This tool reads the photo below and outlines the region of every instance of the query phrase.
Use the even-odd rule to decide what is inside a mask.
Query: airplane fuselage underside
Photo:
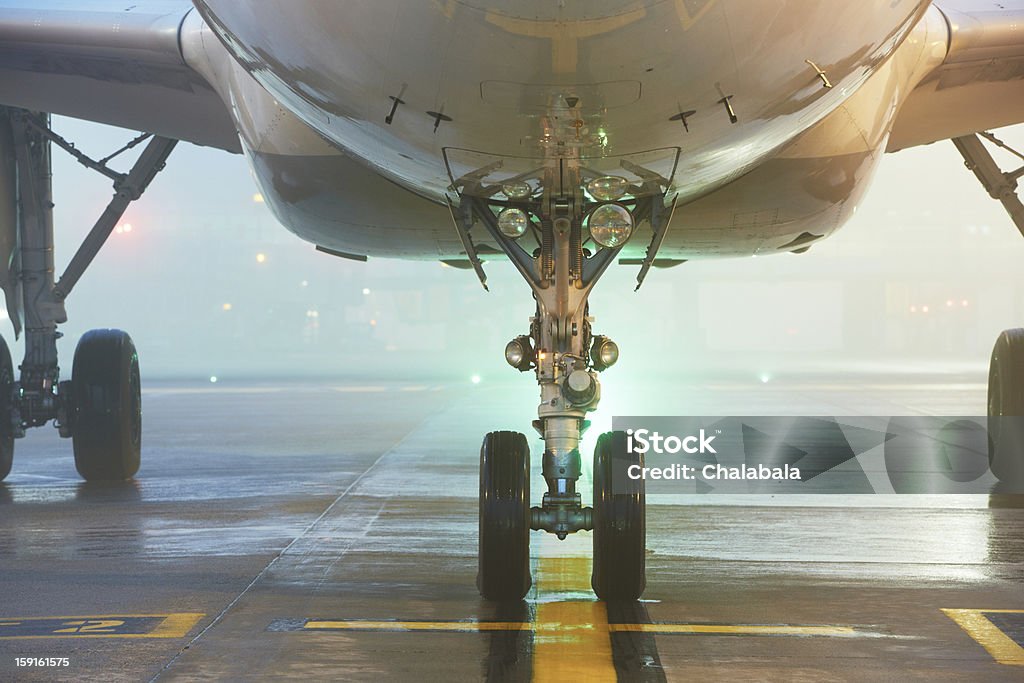
[[[219,80],[231,92],[245,145],[268,199],[281,220],[300,236],[329,248],[358,255],[455,260],[466,257],[444,202],[474,173],[492,185],[561,159],[571,159],[599,174],[638,168],[669,180],[665,198],[677,197],[679,206],[659,256],[670,260],[799,250],[832,232],[852,214],[883,149],[900,101],[945,52],[946,25],[926,1],[848,0],[834,2],[763,0],[751,22],[748,3],[728,0],[558,3],[471,0],[410,3],[397,0],[298,4],[281,0],[196,0],[203,17],[273,101],[263,102],[241,75]],[[651,236],[644,224],[622,255],[640,257]],[[309,126],[331,143],[297,132],[298,125]]]

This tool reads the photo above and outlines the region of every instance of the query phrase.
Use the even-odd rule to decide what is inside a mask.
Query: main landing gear
[[[92,160],[51,130],[48,115],[0,107],[0,263],[11,265],[0,269],[0,282],[6,297],[9,315],[18,336],[24,322],[25,356],[16,377],[7,343],[0,339],[0,481],[11,471],[15,439],[24,436],[27,429],[54,422],[61,436],[72,439],[76,469],[86,481],[121,481],[132,478],[139,469],[141,449],[141,390],[138,355],[130,335],[116,330],[93,330],[81,338],[75,351],[71,381],[61,381],[57,350],[58,325],[67,321],[65,301],[129,206],[140,197],[163,167],[178,141],[147,135],[141,136],[102,161]],[[115,195],[70,262],[60,279],[55,281],[51,156],[51,145],[61,147],[86,166],[113,180]],[[124,175],[110,168],[106,162],[149,140],[130,172]]]
[[[577,485],[582,473],[581,436],[590,424],[585,417],[600,401],[598,374],[618,360],[618,348],[610,339],[592,334],[588,298],[595,284],[629,239],[637,222],[649,220],[654,236],[639,281],[647,274],[666,231],[672,210],[664,198],[670,182],[653,172],[633,167],[634,179],[601,175],[570,159],[561,159],[497,185],[482,180],[494,166],[458,179],[461,204],[451,203],[453,218],[470,261],[482,282],[486,281],[471,230],[482,224],[489,242],[503,249],[532,288],[537,307],[528,333],[514,339],[505,349],[507,363],[522,372],[534,371],[542,395],[534,427],[544,442],[542,472],[548,488],[539,506],[530,507],[529,484],[530,453],[527,439],[522,433],[494,432],[485,436],[480,458],[479,560],[477,584],[482,596],[492,600],[520,600],[531,587],[529,556],[530,530],[543,530],[562,539],[577,531],[593,531],[594,555],[592,586],[599,597],[608,600],[636,600],[645,588],[645,498],[642,483],[627,479],[626,470],[640,458],[627,453],[625,434],[611,433],[601,436],[594,454],[593,507],[584,507]]]
[[[1012,329],[1003,332],[997,340],[991,355],[988,389],[989,460],[992,471],[999,479],[1004,489],[1012,493],[1024,493],[1024,329]],[[992,198],[1000,201],[1019,230],[1024,236],[1024,205],[1017,192],[1019,178],[1024,177],[1024,167],[1011,172],[1003,172],[981,140],[1002,148],[1024,160],[1024,155],[1010,147],[990,133],[955,138],[953,142],[964,158],[967,168],[972,171]]]

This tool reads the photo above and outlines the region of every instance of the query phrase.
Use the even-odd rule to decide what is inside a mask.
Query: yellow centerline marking
[[[532,630],[534,624],[513,622],[471,622],[454,621],[448,622],[392,621],[326,621],[309,621],[302,627],[307,630],[351,630],[382,631],[435,631],[458,632],[507,631],[515,631]]]
[[[617,676],[611,649],[611,634],[606,605],[591,598],[586,599],[543,602],[545,595],[568,593],[589,593],[591,560],[587,557],[546,557],[539,560],[537,574],[538,593],[543,601],[537,604],[534,629],[533,681],[539,683],[573,680],[616,680]]]
[[[1011,610],[991,609],[987,610],[969,609],[942,609],[943,612],[959,625],[961,629],[988,651],[991,656],[1000,664],[1009,665],[1024,666],[1024,649],[1002,631],[998,627],[985,617],[985,613],[1009,613],[1024,614],[1024,610]]]
[[[187,635],[205,614],[201,613],[174,613],[167,614],[97,615],[52,616],[48,617],[12,618],[0,620],[0,640],[50,639],[61,638],[111,638],[158,639],[181,638]],[[41,624],[54,621],[54,628],[45,633],[26,635],[4,635],[2,628],[30,627],[34,624]],[[130,621],[141,619],[161,619],[151,630],[144,633],[119,633],[118,630],[127,626]]]
[[[855,628],[838,626],[765,625],[690,624],[611,624],[609,628],[613,632],[630,632],[660,634],[729,635],[801,636],[838,637],[851,637],[863,634]]]

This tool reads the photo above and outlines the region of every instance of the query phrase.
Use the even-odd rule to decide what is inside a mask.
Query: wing
[[[237,131],[223,102],[201,76],[185,64],[180,48],[182,26],[193,8],[189,0],[0,0],[0,103],[114,125],[240,153]]]
[[[887,149],[892,151],[1024,122],[1024,0],[937,0],[932,11],[940,12],[950,32],[946,59],[912,91],[900,110]]]

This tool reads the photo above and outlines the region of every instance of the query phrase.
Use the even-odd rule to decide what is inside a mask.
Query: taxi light
[[[533,192],[532,188],[528,183],[522,182],[513,182],[502,185],[502,192],[509,200],[520,200],[525,199],[531,196]]]
[[[588,183],[587,188],[588,192],[599,201],[617,201],[627,193],[629,185],[627,179],[617,176],[604,176],[593,180]]]
[[[621,205],[612,203],[603,205],[596,209],[590,216],[588,220],[588,225],[592,238],[600,245],[607,248],[614,248],[623,245],[632,235],[634,224],[633,218],[629,211]]]
[[[529,223],[529,219],[526,213],[519,209],[512,208],[502,211],[498,218],[498,227],[502,234],[511,239],[517,239],[521,237],[526,233]]]

